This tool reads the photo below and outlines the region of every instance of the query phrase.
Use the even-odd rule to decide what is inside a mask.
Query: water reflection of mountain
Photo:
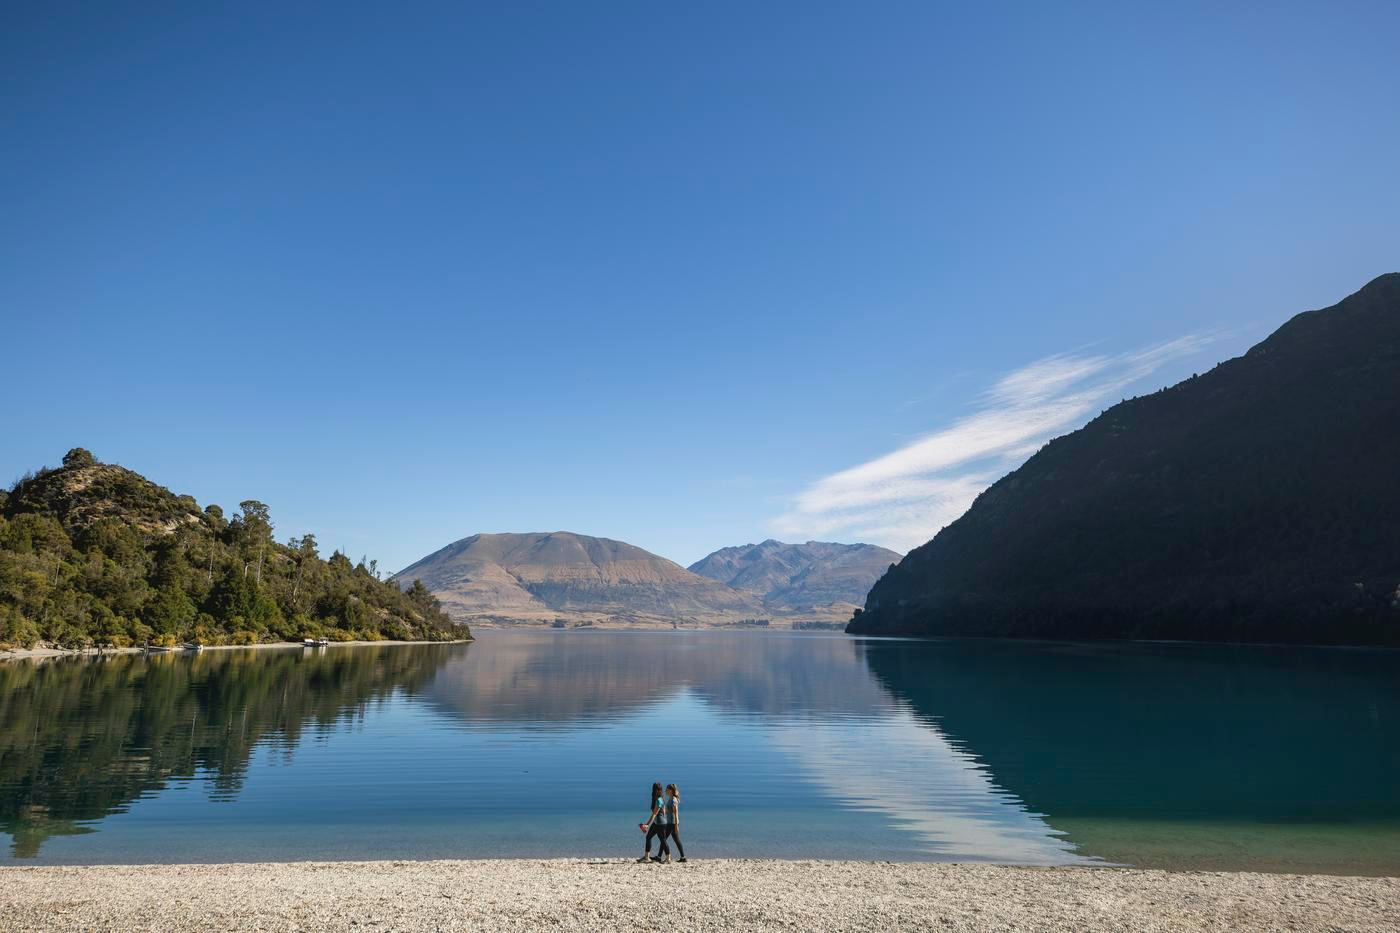
[[[945,741],[939,731],[901,707],[873,677],[852,639],[772,633],[486,632],[463,654],[455,656],[423,694],[451,717],[472,723],[476,729],[542,733],[571,732],[594,725],[609,729],[684,697],[730,723],[715,728],[738,742],[743,726],[755,725],[771,758],[735,758],[746,769],[717,779],[700,769],[690,787],[713,808],[720,799],[744,807],[749,819],[773,806],[792,809],[817,797],[816,822],[824,809],[877,814],[882,832],[897,831],[899,851],[940,858],[1059,864],[1080,861],[1070,845],[996,786],[991,777]],[[691,741],[713,742],[713,735],[673,719],[676,727],[647,733],[647,742],[682,772],[690,766]],[[597,780],[596,765],[580,759],[581,780]],[[666,715],[687,715],[688,702],[674,705]],[[713,744],[713,755],[725,756],[724,744]],[[589,789],[592,794],[610,793],[606,786]]]
[[[1097,646],[953,640],[937,642],[863,642],[859,648],[877,679],[918,714],[983,763],[997,782],[1055,825],[1071,820],[1225,820],[1268,823],[1400,820],[1400,656],[1395,653],[1173,645]]]
[[[889,709],[889,702],[856,654],[852,640],[841,637],[706,633],[667,633],[660,642],[655,633],[521,633],[488,631],[467,651],[454,656],[425,694],[449,714],[485,724],[497,722],[514,729],[611,719],[665,701],[685,689],[721,712],[791,716],[858,717]]]
[[[236,795],[256,743],[273,740],[291,753],[306,729],[325,728],[398,690],[418,692],[456,648],[441,646],[398,646],[390,648],[303,650],[211,651],[195,655],[126,655],[99,659],[67,658],[0,664],[0,830],[12,836],[15,857],[33,857],[48,836],[88,832],[78,824],[124,810],[131,801],[164,787],[168,781],[205,776],[217,794]]]

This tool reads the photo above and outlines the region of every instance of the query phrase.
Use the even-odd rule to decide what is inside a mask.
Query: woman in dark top
[[[646,831],[644,855],[636,861],[647,862],[651,859],[650,853],[653,836],[659,839],[659,848],[657,861],[670,858],[670,851],[667,841],[669,825],[669,820],[660,782],[655,782],[652,786],[649,801],[650,815],[645,823],[641,824]]]
[[[680,797],[677,785],[673,783],[667,785],[666,807],[668,814],[668,831],[669,839],[674,845],[679,856],[678,862],[686,862],[683,846],[679,835],[680,825],[679,809],[680,805]]]

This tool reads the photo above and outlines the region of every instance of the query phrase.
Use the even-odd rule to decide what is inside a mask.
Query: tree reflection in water
[[[46,837],[91,832],[81,824],[124,811],[132,801],[158,791],[174,780],[203,777],[216,797],[232,799],[237,795],[255,745],[270,741],[290,755],[306,730],[326,729],[398,691],[418,692],[450,656],[452,648],[440,646],[368,646],[355,648],[219,650],[195,654],[117,655],[98,659],[70,657],[0,663],[0,830],[10,834],[15,857],[35,857]]]

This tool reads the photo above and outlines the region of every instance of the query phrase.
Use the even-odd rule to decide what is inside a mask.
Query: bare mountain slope
[[[571,621],[684,622],[721,622],[762,615],[761,603],[750,595],[691,572],[662,557],[623,542],[565,532],[516,534],[481,534],[458,540],[404,569],[393,579],[405,585],[418,578],[437,595],[450,615],[459,621],[546,622],[560,617]]]
[[[709,555],[688,568],[693,572],[755,595],[763,602],[766,611],[772,614],[840,618],[849,617],[851,610],[862,603],[872,585],[901,556],[893,551],[870,544],[845,544],[811,541],[804,544],[789,544],[770,539],[761,543],[724,548]]]

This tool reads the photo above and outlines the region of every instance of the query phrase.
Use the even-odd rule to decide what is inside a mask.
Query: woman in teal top
[[[650,853],[653,836],[659,838],[660,844],[656,861],[670,861],[670,850],[667,842],[670,822],[660,782],[654,782],[649,796],[650,814],[646,822],[641,824],[646,833],[644,855],[636,861],[645,863],[651,859]]]

